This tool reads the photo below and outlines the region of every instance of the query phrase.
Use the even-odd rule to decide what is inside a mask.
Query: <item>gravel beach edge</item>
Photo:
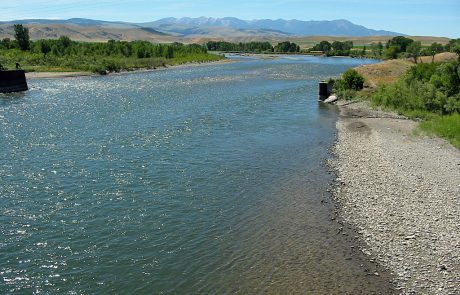
[[[356,228],[362,243],[361,251],[371,256],[395,275],[395,284],[400,294],[460,294],[460,151],[444,140],[415,134],[417,122],[405,118],[391,113],[373,110],[363,101],[339,106],[341,113],[337,122],[337,140],[333,148],[333,159],[329,162],[337,176],[334,187],[333,195],[339,206],[338,213],[345,221]]]

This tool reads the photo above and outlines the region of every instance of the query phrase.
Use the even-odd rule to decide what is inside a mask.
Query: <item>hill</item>
[[[404,35],[400,33],[381,30],[375,30],[367,28],[363,26],[354,24],[347,20],[317,21],[286,20],[282,19],[272,20],[268,19],[254,20],[243,20],[231,17],[221,18],[213,18],[202,17],[198,18],[166,18],[151,22],[138,24],[147,27],[151,27],[160,31],[164,31],[170,33],[174,33],[176,28],[198,28],[227,28],[243,30],[268,30],[288,35],[305,36],[323,35],[336,36],[389,36]]]
[[[54,39],[64,35],[76,41],[106,41],[111,39],[116,40],[130,41],[139,40],[144,40],[161,43],[168,42],[174,42],[178,40],[175,37],[155,30],[151,28],[146,28],[138,26],[126,24],[103,24],[75,23],[54,21],[46,22],[47,21],[27,22],[18,21],[17,23],[22,23],[30,30],[30,36],[32,40],[43,39]],[[0,25],[0,38],[14,38],[14,31],[12,23],[4,23]]]
[[[84,41],[106,41],[110,39],[127,41],[140,39],[155,42],[172,42],[177,41],[187,43],[195,40],[206,39],[223,39],[228,41],[243,42],[258,40],[269,41],[287,40],[299,36],[318,36],[322,35],[333,36],[386,36],[403,35],[394,32],[373,30],[352,23],[346,20],[323,21],[275,20],[253,20],[249,21],[236,18],[202,18],[166,18],[151,22],[143,23],[133,23],[75,18],[64,20],[31,19],[0,22],[0,38],[13,38],[13,24],[24,23],[30,30],[32,39],[48,39],[55,38],[61,35],[66,35],[75,40]]]
[[[44,39],[54,39],[60,36],[65,35],[76,41],[98,41],[103,42],[111,39],[124,41],[143,40],[159,43],[179,42],[184,43],[204,43],[210,40],[216,41],[221,40],[233,42],[267,41],[273,44],[287,40],[298,43],[302,48],[307,48],[324,40],[332,42],[348,40],[359,46],[380,42],[384,43],[393,37],[394,32],[371,30],[344,20],[332,21],[311,21],[307,22],[294,20],[261,20],[247,21],[234,18],[167,18],[152,22],[144,23],[133,23],[76,18],[65,20],[31,19],[4,22],[0,22],[0,39],[7,38],[14,39],[13,24],[23,24],[30,29],[31,40]],[[427,45],[435,42],[446,44],[450,38],[417,36],[410,37]],[[310,34],[308,37],[302,34]]]

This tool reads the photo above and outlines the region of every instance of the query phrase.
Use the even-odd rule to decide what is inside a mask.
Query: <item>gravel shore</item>
[[[363,246],[361,250],[375,259],[395,275],[395,285],[401,294],[460,294],[460,152],[444,140],[414,134],[417,123],[389,113],[371,110],[363,103],[353,103],[341,106],[341,116],[337,123],[338,136],[334,151],[334,158],[332,165],[337,174],[334,194],[339,206],[339,214],[344,220],[357,228]]]

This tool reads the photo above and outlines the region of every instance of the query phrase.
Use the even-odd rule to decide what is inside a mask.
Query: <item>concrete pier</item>
[[[6,71],[0,71],[0,93],[18,92],[23,91],[27,91],[28,89],[27,80],[26,82],[25,72],[22,70],[8,70]]]
[[[319,95],[318,99],[319,101],[323,101],[327,98],[329,97],[330,93],[329,87],[327,82],[323,81],[322,80],[319,84]]]

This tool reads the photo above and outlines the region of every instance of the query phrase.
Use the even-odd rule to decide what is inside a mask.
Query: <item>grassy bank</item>
[[[459,149],[460,149],[460,113],[450,115],[433,117],[420,123],[420,128],[429,134],[433,134],[442,137],[446,139]]]

